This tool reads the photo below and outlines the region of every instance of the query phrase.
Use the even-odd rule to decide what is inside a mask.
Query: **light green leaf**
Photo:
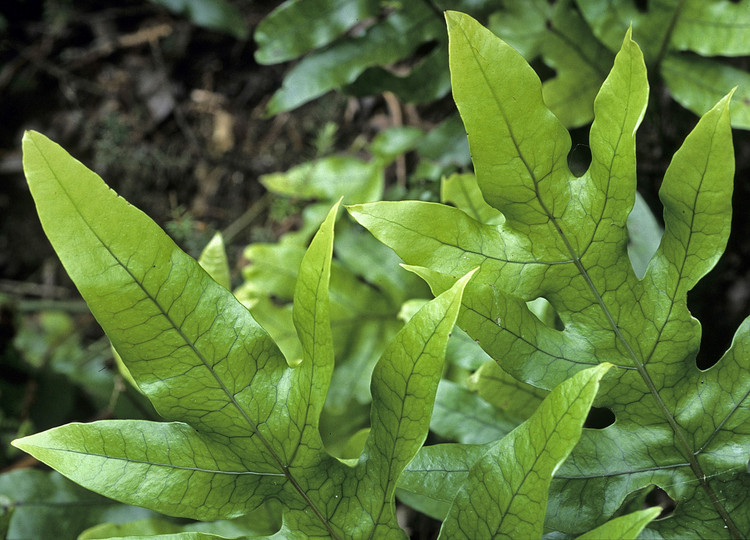
[[[303,2],[295,1],[283,3],[259,23],[254,32],[254,38],[258,47],[255,53],[255,60],[261,64],[274,64],[294,59],[314,49],[328,45],[364,19],[378,15],[380,9],[379,2],[372,0],[307,0]],[[307,31],[299,31],[302,27]]]
[[[330,156],[314,161],[306,162],[283,173],[274,173],[262,176],[260,180],[267,189],[279,194],[306,199],[320,199],[331,201],[343,196],[347,203],[377,201],[382,194],[384,183],[383,166],[376,162],[366,162],[353,157],[343,156]]]
[[[384,501],[392,503],[397,482],[402,472],[422,446],[426,438],[438,384],[442,371],[446,344],[458,314],[463,290],[474,272],[459,279],[453,288],[423,306],[397,335],[384,353],[373,374],[372,383],[373,405],[371,415],[371,430],[358,466],[373,480],[370,489],[382,491]],[[373,531],[376,536],[392,529],[396,521],[394,504],[370,509],[366,512],[373,516],[380,516]]]
[[[423,292],[423,287],[397,266],[399,259],[383,246],[361,232],[353,234],[351,224],[341,223],[342,241],[336,249],[338,253],[355,242],[363,249],[374,244],[375,248],[352,263],[357,251],[342,256],[342,264],[334,260],[332,267],[331,290],[331,315],[334,347],[339,364],[333,375],[333,381],[328,398],[328,406],[335,412],[350,406],[353,400],[363,403],[370,402],[369,377],[382,351],[402,325],[396,319],[400,298],[390,299],[375,287],[382,286],[385,291],[393,290],[402,296],[405,286],[416,292]],[[298,275],[293,268],[298,266],[304,252],[303,247],[282,243],[275,245],[254,244],[245,249],[245,257],[252,262],[242,270],[246,282],[237,292],[238,297],[249,305],[252,313],[279,345],[291,365],[302,357],[299,342],[291,325],[289,306],[279,307],[277,302],[291,302],[293,287]],[[361,270],[361,275],[352,270]]]
[[[302,347],[302,363],[300,367],[301,376],[290,390],[295,393],[299,392],[306,407],[303,434],[299,443],[307,447],[314,448],[321,443],[318,427],[319,418],[323,408],[334,367],[334,355],[329,308],[329,285],[333,244],[334,226],[340,201],[335,204],[305,253],[298,274],[295,288],[293,310],[293,322]]]
[[[612,365],[604,364],[580,372],[554,389],[530,418],[504,438],[490,447],[486,454],[473,465],[464,485],[457,493],[441,529],[439,538],[538,538],[542,536],[547,503],[547,494],[553,474],[570,453],[580,436],[583,424],[598,389],[600,380]]]
[[[586,23],[568,1],[550,3],[545,0],[514,0],[505,3],[505,10],[494,13],[489,22],[489,28],[517,50],[530,62],[539,55],[546,65],[555,70],[555,76],[545,81],[542,88],[545,103],[566,126],[575,127],[589,123],[593,116],[593,101],[612,61],[612,53],[596,39]]]
[[[474,175],[469,173],[455,174],[441,181],[441,201],[455,206],[480,223],[500,225],[504,222],[504,216],[484,200]]]
[[[591,530],[622,510],[636,493],[656,484],[677,502],[671,518],[652,522],[649,527],[665,538],[705,537],[742,538],[750,534],[748,505],[750,438],[748,419],[750,319],[742,324],[729,351],[710,370],[700,371],[694,363],[700,342],[700,324],[688,313],[686,294],[716,263],[726,243],[730,225],[733,161],[728,95],[705,114],[674,156],[660,189],[666,232],[640,280],[627,254],[627,220],[634,205],[636,181],[634,138],[649,97],[643,55],[627,33],[612,68],[594,103],[595,119],[590,132],[591,166],[581,177],[571,174],[566,163],[570,137],[542,102],[540,81],[517,53],[469,17],[448,12],[454,96],[466,127],[479,186],[486,201],[505,215],[505,223],[494,227],[479,223],[456,208],[415,202],[365,204],[348,208],[354,217],[410,265],[438,292],[452,285],[468,268],[481,267],[465,292],[458,324],[512,376],[537,388],[551,389],[577,372],[605,361],[618,366],[604,382],[594,406],[611,410],[616,422],[604,429],[585,430],[569,459],[560,467],[551,485],[545,528],[572,536]],[[563,329],[549,326],[532,314],[525,302],[544,297],[558,314]]]
[[[229,273],[229,268],[223,239],[220,233],[216,233],[206,246],[199,257],[198,262],[203,269],[219,284],[230,290],[231,285]],[[136,382],[116,349],[112,348],[113,355],[119,372],[127,382],[140,391]]]
[[[424,307],[404,327],[386,349],[372,375],[371,430],[357,462],[342,463],[324,450],[318,426],[333,367],[328,290],[336,206],[331,210],[301,260],[292,318],[300,339],[302,359],[291,368],[271,340],[230,292],[211,279],[196,262],[180,251],[155,224],[108,189],[98,177],[50,141],[37,133],[27,133],[24,143],[26,173],[46,232],[77,285],[111,338],[140,387],[162,414],[175,421],[162,423],[126,420],[71,424],[14,441],[16,445],[89,488],[120,500],[137,503],[170,515],[210,520],[243,516],[271,499],[283,506],[283,523],[275,538],[403,536],[395,516],[394,493],[399,477],[425,440],[448,341],[470,273]],[[178,532],[174,538],[213,537],[209,532]]]
[[[504,371],[494,360],[482,365],[467,381],[467,386],[470,390],[474,391],[487,402],[506,412],[512,417],[524,420],[533,413],[547,394],[546,392],[517,380]]]
[[[203,520],[239,516],[261,503],[265,498],[282,491],[284,474],[275,470],[271,464],[261,465],[265,470],[248,470],[247,460],[240,459],[223,440],[204,435],[182,423],[158,423],[129,420],[112,420],[81,424],[70,424],[15,441],[14,445],[56,468],[72,480],[92,490],[127,503],[137,505],[147,503],[153,509],[169,515],[196,517]],[[240,489],[244,496],[232,496]]]
[[[645,273],[648,264],[658,247],[663,233],[663,229],[640,194],[636,193],[635,204],[627,220],[628,238],[628,254],[635,273],[638,278],[642,278]]]
[[[198,261],[202,268],[219,284],[228,289],[231,289],[231,284],[229,268],[224,242],[221,233],[217,232],[202,251]]]
[[[750,41],[747,36],[747,30],[750,25],[750,2],[745,0],[722,2],[707,2],[700,0],[684,0],[671,40],[672,47],[678,50],[691,50],[703,56],[740,56],[750,54]]]
[[[717,60],[704,58],[689,54],[670,54],[664,60],[662,67],[662,74],[668,87],[676,101],[696,114],[701,115],[711,109],[715,103],[734,88],[737,87],[731,107],[732,126],[744,129],[750,129],[750,73],[724,64]]]
[[[659,516],[662,510],[661,507],[652,507],[613,519],[591,531],[579,536],[577,540],[595,540],[605,538],[627,540],[636,540],[645,527],[652,521]]]

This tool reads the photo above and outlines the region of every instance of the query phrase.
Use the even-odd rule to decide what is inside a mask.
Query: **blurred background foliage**
[[[651,102],[638,138],[639,200],[629,222],[631,261],[642,270],[660,237],[658,190],[667,162],[700,114],[734,86],[739,86],[732,106],[737,162],[735,212],[729,246],[717,269],[691,293],[690,307],[706,328],[699,362],[720,357],[750,305],[750,221],[742,206],[749,195],[750,145],[750,43],[750,0],[639,0],[311,0],[282,2],[257,0],[127,0],[106,6],[92,0],[7,0],[0,5],[0,176],[0,439],[0,538],[95,538],[201,530],[232,537],[273,532],[278,526],[278,510],[270,506],[240,520],[207,524],[187,523],[109,501],[82,490],[15,451],[7,444],[11,439],[67,422],[111,418],[156,418],[154,411],[118,368],[108,343],[65,274],[41,231],[21,170],[20,142],[23,129],[37,129],[54,139],[104,177],[120,194],[154,218],[184,249],[213,269],[219,281],[231,288],[280,345],[290,364],[299,359],[299,345],[291,323],[291,302],[297,268],[310,237],[331,204],[343,196],[345,204],[379,200],[418,199],[453,204],[484,223],[504,219],[482,199],[472,175],[464,130],[451,99],[443,9],[469,12],[523,54],[542,78],[545,101],[572,132],[571,168],[581,174],[589,164],[588,135],[594,97],[629,26],[644,51],[650,74]],[[342,214],[336,227],[331,300],[337,367],[320,428],[330,452],[343,458],[358,455],[369,416],[369,374],[383,347],[430,294],[422,282],[398,266],[398,258]],[[544,394],[505,375],[467,335],[457,329],[449,342],[447,370],[439,388],[429,441],[485,442],[499,438],[527,417]],[[428,518],[402,505],[403,523],[420,539],[437,530]],[[537,301],[534,312],[550,326],[558,324],[549,306]],[[408,500],[411,507],[436,516],[426,501]]]

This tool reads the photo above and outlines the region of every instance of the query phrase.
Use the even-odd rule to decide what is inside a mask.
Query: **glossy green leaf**
[[[228,289],[231,288],[230,272],[223,238],[220,233],[216,233],[202,251],[198,261],[202,268],[219,284]]]
[[[594,0],[576,0],[577,5],[589,26],[598,39],[614,52],[619,50],[623,34],[631,27],[648,62],[654,61],[662,50],[668,48],[674,21],[680,18],[679,4],[684,4],[686,0],[661,0],[650,2],[645,8],[630,0],[609,0],[605,2]]]
[[[512,417],[524,420],[530,416],[536,409],[547,394],[542,390],[517,380],[504,371],[496,362],[491,361],[482,365],[470,378],[467,383],[468,388],[475,392],[487,402],[506,412]]]
[[[750,384],[748,373],[748,321],[742,324],[729,351],[710,370],[700,371],[694,362],[700,342],[700,325],[687,311],[686,294],[714,265],[725,247],[730,226],[733,162],[728,95],[703,116],[673,158],[660,189],[666,231],[641,280],[637,277],[627,253],[627,221],[635,200],[636,172],[634,138],[647,104],[648,88],[643,57],[628,33],[594,104],[595,119],[590,132],[591,166],[582,176],[574,176],[567,167],[570,136],[543,103],[540,82],[522,57],[468,16],[448,13],[454,96],[468,133],[478,184],[486,201],[507,218],[500,227],[479,223],[459,209],[419,202],[373,203],[349,208],[354,217],[409,264],[424,267],[420,274],[436,292],[444,290],[470,268],[481,268],[465,291],[459,325],[514,377],[541,389],[551,389],[581,370],[606,361],[618,366],[604,381],[595,406],[611,410],[616,422],[605,429],[587,430],[551,484],[546,529],[570,535],[581,534],[605,522],[639,491],[656,484],[678,503],[670,519],[654,521],[648,526],[666,538],[702,537],[741,538],[750,534],[748,399]],[[563,329],[543,323],[525,303],[539,297],[547,299],[559,317]]]
[[[102,523],[86,530],[78,536],[78,540],[89,540],[115,538],[124,538],[161,537],[158,535],[194,535],[199,532],[208,535],[214,535],[218,538],[238,538],[259,537],[269,535],[279,529],[280,516],[271,505],[266,505],[240,518],[208,522],[185,522],[165,517],[153,518],[122,523]]]
[[[747,0],[706,2],[702,0],[663,0],[648,3],[643,10],[630,0],[613,0],[606,2],[591,0],[577,0],[578,5],[594,33],[614,51],[618,47],[621,34],[630,27],[639,41],[648,63],[656,63],[675,100],[698,115],[702,115],[736,86],[740,86],[733,108],[732,126],[744,129],[750,129],[750,111],[747,101],[750,76],[747,72],[707,57],[712,56],[737,56],[750,54],[750,42],[747,38],[747,28],[750,23],[750,4]],[[681,51],[691,51],[698,54],[678,53]]]
[[[433,36],[434,41],[440,40],[425,57],[412,61],[407,73],[395,73],[388,67],[371,67],[365,70],[353,83],[346,86],[345,91],[349,94],[356,96],[371,96],[386,92],[391,92],[404,102],[417,104],[433,102],[447,95],[450,90],[450,80],[447,61],[447,44],[442,36]],[[422,47],[428,47],[432,44],[428,42]]]
[[[441,182],[441,201],[455,206],[478,222],[488,224],[501,224],[504,220],[503,215],[485,201],[477,183],[476,178],[472,173],[450,175]]]
[[[595,540],[604,538],[626,540],[636,540],[645,527],[658,516],[662,511],[661,507],[652,507],[613,519],[591,531],[579,536],[577,540]]]
[[[163,6],[176,13],[183,14],[189,18],[196,25],[226,33],[240,39],[246,39],[249,35],[249,30],[243,19],[242,15],[233,4],[226,0],[151,0],[152,2]]]
[[[404,2],[376,24],[366,30],[364,36],[344,38],[324,49],[312,53],[299,62],[286,76],[282,85],[269,102],[267,112],[272,115],[295,108],[332,90],[353,82],[367,68],[374,65],[386,65],[402,59],[413,53],[422,42],[444,36],[443,26],[431,8],[421,2]],[[306,24],[300,31],[308,31],[310,26]]]
[[[547,494],[553,474],[570,453],[580,437],[583,425],[599,386],[599,381],[612,365],[604,363],[599,366],[582,371],[555,388],[528,420],[490,448],[472,467],[464,484],[455,496],[438,538],[539,538],[542,534],[547,504]]]
[[[369,17],[378,16],[380,9],[379,2],[372,0],[308,0],[304,1],[287,1],[280,5],[257,26],[254,33],[254,38],[258,47],[255,54],[256,61],[261,64],[273,64],[291,60],[314,49],[328,45],[356,25]]]
[[[699,0],[684,0],[671,40],[672,46],[678,50],[691,50],[703,56],[738,56],[750,54],[750,40],[748,40],[747,30],[750,25],[750,2],[746,0],[719,2],[707,2]]]
[[[613,50],[617,50],[621,34],[631,25],[640,42],[647,59],[653,60],[661,50],[691,50],[705,56],[734,56],[750,54],[750,44],[747,39],[747,27],[750,22],[750,4],[747,0],[706,2],[702,0],[659,0],[640,6],[630,0],[610,0],[603,2],[592,0],[575,0],[596,35]]]
[[[402,535],[395,516],[394,493],[400,475],[425,441],[448,339],[459,311],[463,290],[472,274],[462,277],[452,288],[425,305],[394,338],[373,371],[371,427],[362,455],[353,463],[345,464],[326,453],[319,432],[319,421],[334,366],[328,296],[336,204],[330,212],[302,258],[294,295],[293,321],[301,343],[302,359],[290,367],[276,346],[232,294],[209,277],[198,263],[180,251],[152,221],[108,189],[102,180],[45,137],[29,131],[24,140],[24,166],[44,228],[74,281],[123,357],[137,383],[168,422],[116,420],[64,426],[14,441],[15,445],[89,488],[114,498],[143,505],[169,515],[208,520],[241,517],[271,499],[284,507],[283,524],[276,536],[290,538]],[[174,538],[212,537],[209,533],[181,532]]]
[[[670,54],[664,60],[662,67],[662,75],[672,95],[676,101],[696,114],[700,115],[711,109],[715,103],[734,88],[737,87],[731,107],[732,126],[750,130],[750,73],[730,66],[713,59],[702,58],[691,54]]]
[[[543,83],[542,89],[545,103],[567,127],[576,127],[589,123],[593,116],[593,100],[606,75],[612,60],[612,53],[597,40],[586,23],[568,1],[550,3],[545,0],[516,0],[505,3],[505,10],[494,13],[488,25],[492,31],[524,55],[529,62],[539,55],[546,65],[555,70],[555,75]]]
[[[378,200],[383,190],[384,180],[383,166],[376,162],[366,162],[353,157],[341,156],[331,156],[314,161],[306,162],[283,173],[274,173],[262,176],[261,181],[266,188],[279,194],[307,199],[316,199],[333,200],[343,196],[346,203],[359,202],[366,202]]]

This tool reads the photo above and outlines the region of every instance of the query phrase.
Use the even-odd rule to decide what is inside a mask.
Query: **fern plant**
[[[546,390],[579,371],[604,362],[614,363],[594,404],[613,412],[614,422],[606,428],[586,430],[570,458],[557,472],[551,488],[546,530],[576,535],[609,518],[639,506],[648,492],[658,485],[677,504],[670,516],[649,525],[664,538],[742,538],[750,535],[748,420],[750,322],[746,320],[737,331],[731,347],[717,364],[703,372],[695,366],[702,328],[687,309],[686,294],[714,265],[724,249],[730,229],[733,158],[729,113],[730,93],[704,115],[674,156],[660,190],[666,230],[642,277],[637,276],[627,255],[626,220],[635,200],[635,134],[647,105],[648,87],[643,55],[628,31],[609,75],[596,97],[590,140],[592,159],[588,170],[578,178],[568,170],[569,134],[543,102],[540,80],[517,52],[466,15],[448,14],[453,93],[468,134],[478,185],[486,202],[500,213],[500,220],[487,225],[450,206],[410,201],[357,205],[349,209],[353,216],[412,266],[438,294],[470,268],[480,268],[465,292],[458,324],[513,378]],[[446,471],[464,471],[472,465],[469,448],[423,449],[437,465],[413,471],[422,480],[410,479],[410,489],[426,501],[440,502],[464,481],[465,475],[446,476]],[[563,329],[546,324],[532,313],[525,302],[544,297],[555,310]]]
[[[712,2],[700,0],[665,0],[657,2],[636,2],[632,0],[511,0],[388,2],[365,0],[295,0],[284,2],[259,24],[253,36],[257,44],[256,60],[262,64],[273,64],[300,59],[288,72],[282,86],[274,95],[268,106],[269,115],[289,110],[334,89],[354,95],[371,95],[390,90],[405,102],[420,103],[432,102],[451,91],[446,55],[447,45],[442,28],[442,10],[449,9],[465,12],[486,23],[491,30],[523,54],[529,62],[537,60],[555,72],[542,85],[547,106],[570,128],[591,122],[593,100],[619,48],[621,37],[630,25],[639,37],[652,74],[663,79],[674,100],[700,116],[734,86],[739,85],[732,120],[734,128],[750,129],[750,76],[744,64],[726,60],[750,55],[746,29],[750,21],[749,0]],[[305,31],[312,23],[316,32]]]
[[[628,33],[595,102],[591,167],[579,178],[569,172],[566,160],[570,145],[566,129],[543,103],[540,80],[521,56],[466,14],[448,13],[453,93],[467,130],[475,166],[477,189],[453,190],[448,199],[474,210],[473,217],[452,206],[412,201],[357,204],[348,211],[410,265],[409,269],[427,282],[437,296],[414,315],[385,350],[372,373],[370,429],[355,440],[355,459],[333,458],[321,440],[319,420],[334,367],[328,295],[336,204],[329,212],[300,261],[292,316],[302,355],[290,362],[235,296],[180,250],[153,222],[106,187],[101,179],[44,136],[29,131],[24,138],[24,168],[46,234],[137,384],[167,422],[115,420],[64,426],[15,441],[16,445],[92,491],[166,514],[206,521],[204,528],[104,524],[84,537],[242,538],[269,535],[279,538],[404,538],[395,516],[395,493],[414,507],[443,520],[441,538],[580,536],[587,538],[636,538],[646,527],[666,538],[703,537],[741,538],[750,534],[747,467],[748,323],[742,325],[729,352],[712,368],[703,372],[694,365],[701,327],[686,308],[686,292],[717,262],[729,232],[733,164],[728,95],[703,117],[675,156],[662,185],[665,233],[647,267],[636,272],[628,255],[626,222],[635,201],[635,133],[646,106],[648,87],[642,54]],[[525,407],[497,400],[497,406],[527,419],[503,438],[479,444],[425,444],[450,334],[455,320],[503,369],[478,369],[471,383],[482,395],[524,397]],[[678,504],[669,518],[657,519],[661,508],[644,508],[645,494],[658,485]],[[615,422],[602,430],[583,428],[592,404],[613,411]],[[237,528],[226,534],[228,518]]]
[[[422,307],[407,323],[384,352],[373,373],[370,429],[358,458],[345,461],[331,457],[322,444],[318,421],[334,367],[328,296],[334,223],[338,205],[333,206],[301,261],[292,317],[302,346],[302,358],[290,366],[271,339],[233,295],[171,241],[151,220],[108,189],[101,179],[47,138],[29,131],[24,138],[24,167],[44,228],[66,268],[121,357],[135,383],[167,421],[117,420],[71,424],[17,440],[14,444],[84,486],[112,498],[167,514],[207,521],[246,517],[260,510],[267,518],[246,523],[240,538],[273,533],[280,538],[357,538],[404,537],[396,519],[394,495],[399,479],[425,441],[447,343],[461,304],[461,296],[474,270]],[[506,530],[520,531],[518,520],[540,530],[551,475],[575,446],[602,376],[612,367],[605,363],[575,375],[553,390],[527,422],[488,450],[480,461],[497,470],[496,458],[512,449],[525,459],[514,467],[519,475],[504,491]],[[86,538],[122,537],[143,529],[142,522],[123,528],[104,524],[84,534]],[[445,519],[445,535],[453,535],[452,529],[483,531],[481,524],[465,524],[458,494],[455,513]],[[615,530],[643,527],[656,514],[652,509],[606,525]],[[226,538],[211,530],[170,532],[164,538]],[[480,473],[466,482],[466,497],[471,499],[484,482]],[[266,505],[277,508],[281,521],[274,527]],[[525,504],[525,496],[540,502],[532,508]]]

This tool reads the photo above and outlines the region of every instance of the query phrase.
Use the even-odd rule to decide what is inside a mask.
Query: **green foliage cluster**
[[[249,30],[236,6],[227,0],[149,0],[153,3],[164,7],[178,14],[187,16],[194,25],[226,33],[238,39],[246,39],[249,35]]]
[[[219,238],[195,262],[147,217],[108,188],[101,179],[47,138],[31,131],[24,137],[24,167],[43,227],[68,272],[114,346],[132,380],[166,421],[116,420],[67,425],[16,440],[14,444],[94,492],[165,515],[140,515],[123,524],[105,512],[80,538],[363,538],[405,538],[396,517],[395,498],[442,521],[440,538],[579,538],[694,537],[741,538],[750,535],[748,454],[749,323],[742,324],[729,351],[715,366],[702,372],[695,365],[701,326],[687,311],[686,293],[713,267],[724,249],[730,228],[733,161],[728,94],[706,113],[675,155],[661,187],[665,229],[658,245],[632,245],[631,220],[636,199],[635,134],[649,100],[645,59],[628,32],[595,99],[590,141],[593,162],[580,177],[568,168],[569,133],[544,102],[542,83],[522,56],[471,17],[451,11],[447,15],[452,90],[469,138],[475,173],[453,176],[443,182],[442,204],[419,201],[381,202],[383,169],[398,152],[376,151],[372,162],[333,157],[264,180],[270,189],[320,201],[309,209],[305,227],[276,246],[250,246],[247,256],[255,261],[236,297],[227,287],[226,260]],[[368,428],[353,433],[358,423],[329,438],[325,421],[353,404],[367,411]],[[399,256],[413,276],[397,273],[396,260],[337,213],[343,195],[350,215]],[[661,508],[643,508],[654,485],[678,503],[672,515],[658,520]],[[583,428],[592,406],[611,409],[616,421],[604,429]],[[361,361],[345,339],[361,330],[377,337]],[[349,166],[351,185],[308,180]],[[409,290],[416,275],[427,283],[436,298],[421,302]],[[355,303],[360,294],[384,304],[381,321]],[[11,501],[0,525],[18,535]],[[448,441],[425,445],[430,430]],[[390,326],[398,308],[408,323]],[[399,151],[414,144],[407,130]],[[166,515],[201,520],[189,525]]]
[[[487,23],[490,29],[531,61],[538,59],[555,73],[543,83],[545,102],[567,127],[582,126],[593,119],[593,99],[608,73],[622,36],[630,26],[639,40],[652,75],[662,78],[674,99],[700,116],[733,87],[739,86],[732,116],[733,127],[750,129],[750,73],[727,58],[750,56],[750,40],[746,39],[750,16],[750,1],[663,0],[637,3],[632,0],[502,0],[436,0],[421,2],[391,2],[372,0],[292,0],[283,3],[260,23],[253,36],[258,46],[255,60],[264,65],[299,59],[267,107],[269,115],[291,109],[336,88],[353,95],[372,95],[391,90],[404,102],[425,103],[448,94],[450,86],[446,51],[448,47],[442,25],[442,10],[450,9],[465,12]]]

